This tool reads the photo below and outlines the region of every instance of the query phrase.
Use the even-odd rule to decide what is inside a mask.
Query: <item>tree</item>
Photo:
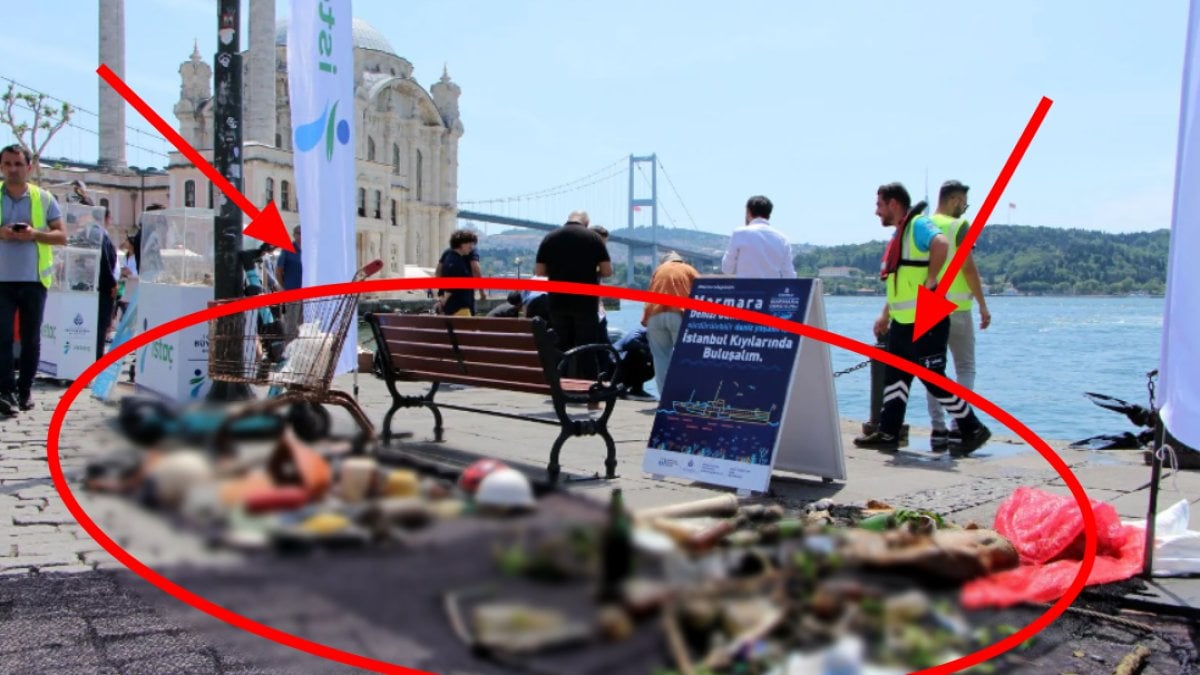
[[[2,98],[3,106],[0,110],[0,123],[6,124],[12,131],[14,136],[21,145],[29,150],[32,155],[35,181],[40,179],[40,156],[53,137],[70,121],[74,110],[68,103],[63,102],[60,108],[47,103],[48,96],[44,93],[18,92],[15,85],[11,83]],[[21,114],[21,121],[13,110],[18,107],[25,108],[33,117],[32,122],[25,121],[27,114]],[[38,142],[39,131],[45,132],[45,136]]]

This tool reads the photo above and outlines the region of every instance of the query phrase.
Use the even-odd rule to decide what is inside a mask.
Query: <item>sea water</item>
[[[1096,406],[1083,396],[1086,391],[1100,393],[1148,406],[1147,373],[1158,366],[1162,328],[1163,298],[1141,297],[988,297],[993,322],[987,330],[978,331],[978,310],[974,312],[976,327],[977,392],[1020,420],[1042,438],[1076,440],[1098,434],[1138,430],[1121,415]],[[825,296],[827,330],[873,345],[872,324],[883,308],[883,297]],[[870,368],[865,368],[834,379],[841,417],[863,421],[869,417]],[[610,326],[626,330],[641,322],[641,303],[623,302],[621,310],[608,313]],[[914,381],[907,419],[914,426],[929,426],[923,386]],[[836,372],[865,360],[860,354],[838,348],[830,348],[832,368]],[[996,433],[1009,433],[999,422],[983,416]]]

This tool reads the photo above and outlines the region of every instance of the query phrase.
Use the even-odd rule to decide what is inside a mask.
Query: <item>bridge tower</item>
[[[655,153],[648,156],[629,156],[630,161],[628,178],[629,184],[628,225],[631,237],[634,224],[634,213],[642,207],[649,206],[651,210],[651,268],[656,264],[658,256],[657,237],[658,220],[657,215],[657,158]],[[644,191],[640,192],[635,188],[635,174],[640,164],[650,164],[650,194],[648,198],[639,194],[644,195]],[[626,274],[626,285],[632,287],[634,280],[634,259],[638,252],[631,244],[629,251]]]

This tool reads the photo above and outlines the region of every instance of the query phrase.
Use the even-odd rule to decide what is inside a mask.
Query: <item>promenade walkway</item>
[[[28,673],[171,673],[350,672],[345,668],[250,636],[181,604],[127,572],[86,535],[63,506],[51,482],[45,451],[46,428],[63,388],[39,382],[34,392],[37,410],[0,423],[0,671]],[[429,644],[391,629],[386,618],[405,611],[436,611],[429,607],[405,607],[401,556],[346,554],[248,567],[239,554],[209,548],[202,539],[127,501],[77,493],[87,510],[109,533],[149,565],[222,604],[289,631],[371,657],[447,672],[501,672],[486,664],[435,654]],[[848,478],[843,484],[780,476],[773,482],[773,498],[792,507],[826,497],[849,504],[871,499],[938,510],[957,522],[990,524],[998,504],[1018,486],[1036,486],[1054,493],[1069,494],[1063,482],[1038,454],[1003,434],[971,458],[933,460],[903,453],[893,456],[851,446],[858,424],[843,422]],[[496,457],[539,476],[557,429],[447,409],[445,443],[431,443],[432,417],[425,410],[398,413],[395,428],[414,432],[409,448],[461,464],[479,455]],[[582,483],[570,489],[604,500],[612,487],[622,487],[632,509],[715,495],[715,490],[679,480],[655,481],[640,471],[655,404],[619,401],[611,425],[619,453],[618,480]],[[1099,456],[1056,445],[1091,497],[1112,503],[1124,517],[1145,517],[1149,471],[1138,454]],[[68,475],[78,475],[88,458],[120,442],[110,430],[115,409],[85,396],[76,400],[62,433],[62,459]],[[482,407],[549,411],[543,398],[461,388],[439,394],[439,399]],[[602,468],[603,444],[598,438],[570,439],[562,452],[564,475],[589,475]],[[347,596],[312,584],[314,579],[387,577],[392,571],[398,575],[375,596]],[[1164,506],[1184,496],[1200,498],[1200,473],[1167,474],[1162,495]],[[361,401],[373,420],[380,421],[390,399],[381,381],[360,375]],[[348,390],[349,375],[338,380]]]

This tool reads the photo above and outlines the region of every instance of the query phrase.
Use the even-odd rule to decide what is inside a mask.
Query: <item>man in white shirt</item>
[[[730,239],[728,249],[722,260],[722,273],[740,278],[797,278],[790,245],[786,237],[770,225],[769,220],[774,205],[764,196],[753,196],[746,203],[745,226],[735,230]]]

